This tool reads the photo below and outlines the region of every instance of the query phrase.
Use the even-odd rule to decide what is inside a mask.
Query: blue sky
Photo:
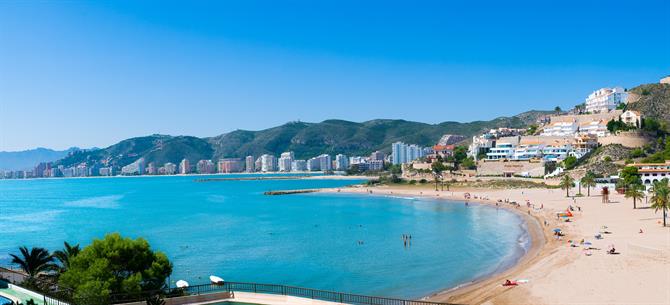
[[[125,138],[158,133],[177,135],[213,136],[236,129],[258,130],[297,120],[316,122],[331,118],[360,121],[378,118],[395,118],[431,123],[490,119],[534,109],[568,108],[580,102],[595,88],[618,85],[626,88],[655,81],[670,73],[670,1],[490,1],[368,1],[180,1],[1,1],[0,6],[0,150],[20,150],[39,146],[60,149],[72,146],[105,147]]]

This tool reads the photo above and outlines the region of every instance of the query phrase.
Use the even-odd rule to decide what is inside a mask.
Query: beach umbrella
[[[225,281],[221,278],[217,276],[211,275],[209,278],[212,284],[223,284],[224,282]]]
[[[179,288],[184,288],[189,287],[189,283],[184,280],[179,280],[176,282],[176,286]]]
[[[586,241],[588,242],[584,242],[583,245],[586,246],[591,246],[592,244],[593,243]]]
[[[552,231],[555,232],[561,232],[561,229],[560,228],[556,228]]]

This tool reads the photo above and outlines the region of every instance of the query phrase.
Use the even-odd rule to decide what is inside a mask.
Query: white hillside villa
[[[622,113],[620,117],[621,121],[630,126],[639,127],[637,128],[641,127],[641,123],[642,117],[639,111],[628,110],[623,113]]]
[[[544,127],[542,134],[540,135],[545,136],[555,136],[562,137],[573,136],[578,130],[578,124],[575,122],[556,122]]]
[[[616,108],[620,104],[626,102],[627,94],[623,88],[619,87],[612,88],[602,88],[593,92],[586,98],[585,103],[585,107],[587,112],[594,113],[600,113],[607,112]]]
[[[607,122],[600,120],[601,121],[596,121],[584,122],[580,124],[579,129],[579,134],[594,135],[598,137],[605,137],[611,135],[607,127]]]

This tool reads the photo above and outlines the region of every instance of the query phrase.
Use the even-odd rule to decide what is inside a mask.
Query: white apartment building
[[[293,160],[291,166],[291,171],[295,172],[299,172],[306,171],[307,169],[307,161],[305,160]]]
[[[319,166],[322,171],[330,171],[333,169],[332,166],[332,159],[330,155],[326,154],[321,154],[323,155],[320,155],[316,158],[319,160],[320,164]]]
[[[166,175],[171,175],[176,174],[177,167],[175,164],[168,162],[164,164],[163,168]]]
[[[515,149],[515,145],[511,143],[497,143],[495,147],[490,148],[489,152],[487,154],[487,160],[492,160],[513,159]]]
[[[393,164],[402,164],[407,162],[407,145],[402,142],[396,142],[392,144],[392,160]]]
[[[291,150],[290,152],[285,152],[281,154],[279,159],[278,161],[278,165],[279,171],[286,172],[290,171],[292,167],[292,162],[294,159],[294,154]]]
[[[255,170],[255,162],[254,157],[250,155],[245,158],[245,171],[248,173],[254,172]]]
[[[139,159],[132,163],[128,165],[122,167],[121,172],[122,175],[140,175],[144,174],[145,163],[145,159],[143,158],[139,158]]]
[[[320,161],[318,158],[313,157],[313,158],[308,159],[306,162],[306,170],[309,171],[319,171],[321,162]]]
[[[488,151],[492,146],[493,148],[494,139],[489,133],[481,135],[472,137],[472,142],[468,148],[468,156],[473,158],[476,162],[478,154]]]
[[[563,160],[569,156],[573,150],[570,145],[562,145],[558,146],[546,146],[542,149],[543,159],[547,161],[559,161]]]
[[[595,135],[598,137],[605,137],[611,135],[607,127],[607,123],[601,120],[599,121],[594,121],[581,123],[579,127],[579,134]]]
[[[347,170],[349,166],[349,161],[346,155],[341,154],[337,154],[339,155],[336,155],[335,164],[335,170],[342,171]]]
[[[585,101],[586,111],[592,113],[596,113],[607,112],[614,109],[621,103],[625,103],[628,93],[621,87],[616,87],[612,88],[602,88],[593,92],[587,97]]]
[[[498,143],[495,147],[491,148],[487,154],[487,160],[502,160],[525,161],[536,159],[542,159],[546,161],[559,161],[563,160],[568,156],[572,155],[576,157],[581,157],[583,154],[574,150],[571,145],[558,145],[532,144],[516,145],[512,143]]]
[[[526,160],[537,159],[542,157],[542,145],[520,145],[514,149],[512,157],[513,160]]]
[[[545,127],[542,132],[540,136],[560,136],[558,137],[572,136],[577,132],[579,127],[576,122],[555,122]]]
[[[418,145],[414,144],[408,145],[402,142],[396,142],[392,144],[392,160],[393,164],[404,164],[420,158],[425,156],[426,152],[423,148]]]
[[[367,159],[366,157],[360,156],[354,156],[349,158],[349,164],[352,165],[357,164],[366,163]]]
[[[261,161],[261,171],[264,172],[272,172],[276,171],[277,168],[276,163],[277,165],[277,160],[275,156],[267,154],[265,154],[260,157]]]
[[[179,165],[179,173],[182,174],[186,174],[190,173],[190,164],[188,159],[182,159],[182,160]]]

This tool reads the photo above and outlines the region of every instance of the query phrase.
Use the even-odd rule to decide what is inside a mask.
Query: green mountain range
[[[456,134],[470,137],[492,128],[502,127],[523,128],[536,121],[537,117],[552,113],[548,111],[530,111],[511,117],[501,117],[488,121],[476,121],[467,123],[449,122],[430,124],[401,120],[378,119],[359,123],[341,120],[328,120],[318,123],[290,122],[280,126],[258,131],[238,130],[208,138],[185,136],[153,135],[128,139],[103,149],[74,153],[56,162],[57,165],[72,166],[85,162],[89,165],[100,164],[116,166],[124,166],[142,157],[148,162],[160,164],[171,162],[177,164],[185,157],[192,163],[202,159],[241,158],[250,155],[257,157],[265,153],[278,155],[286,151],[293,151],[297,158],[304,159],[324,153],[330,154],[365,155],[377,150],[390,152],[391,143],[398,141],[432,147],[444,134]]]

